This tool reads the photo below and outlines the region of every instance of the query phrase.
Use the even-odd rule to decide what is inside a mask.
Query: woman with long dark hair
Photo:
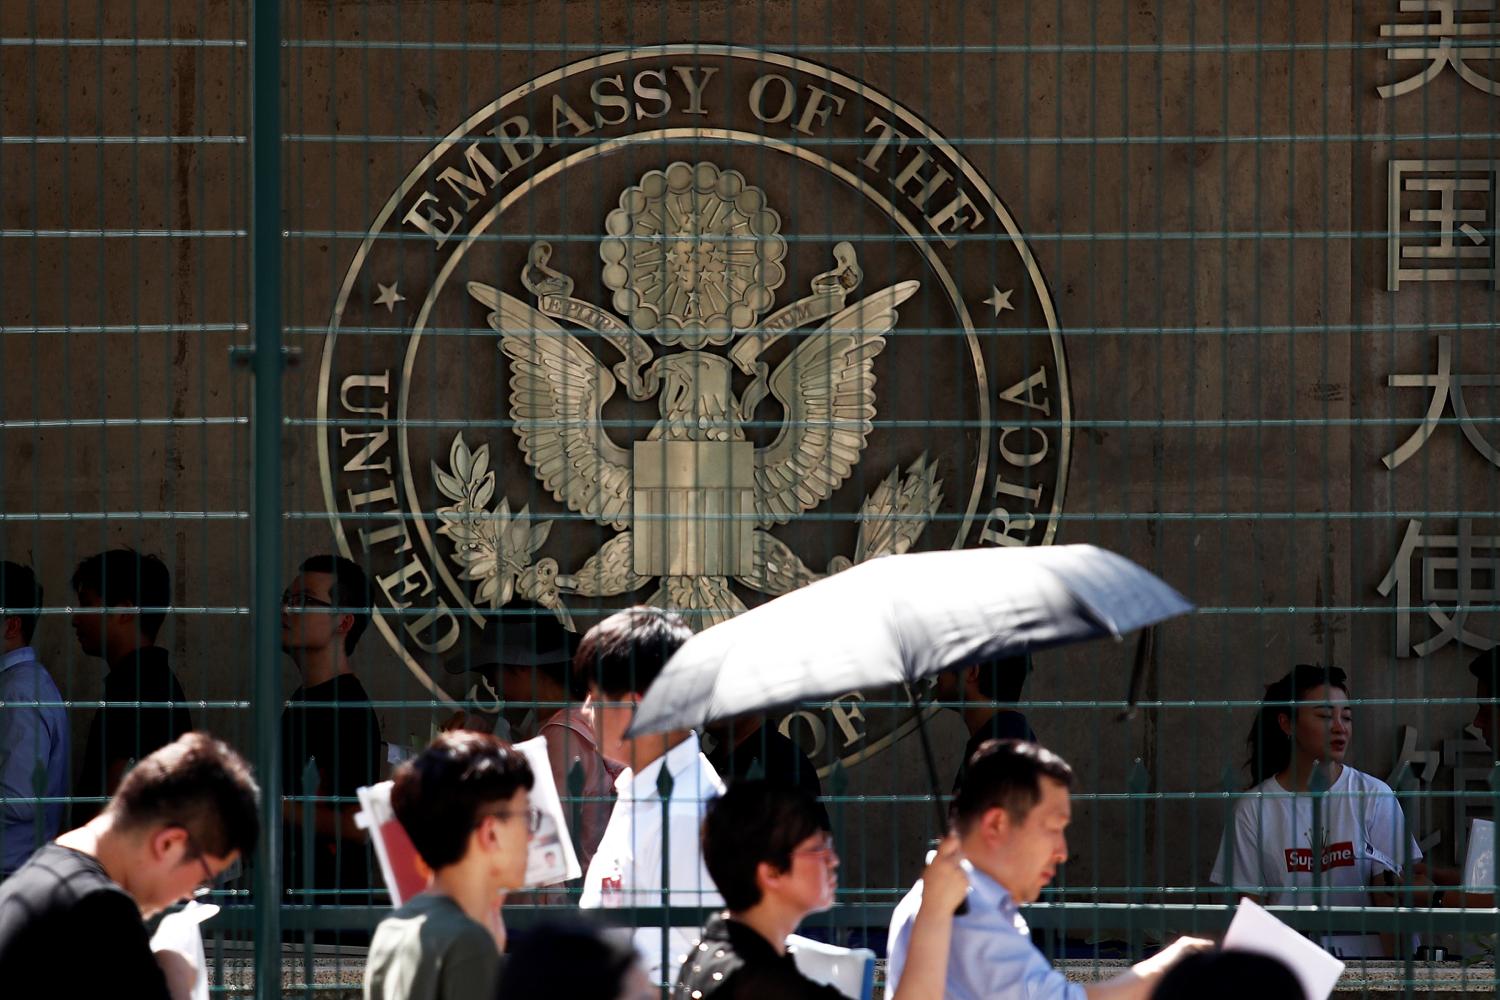
[[[1268,687],[1247,739],[1252,786],[1235,806],[1232,823],[1225,836],[1210,879],[1258,900],[1291,905],[1365,906],[1421,855],[1392,791],[1383,781],[1344,764],[1354,729],[1346,674],[1337,667],[1300,665]],[[1323,945],[1343,957],[1381,956],[1390,950],[1377,934],[1326,935]],[[1323,789],[1321,831],[1313,830],[1314,788]]]

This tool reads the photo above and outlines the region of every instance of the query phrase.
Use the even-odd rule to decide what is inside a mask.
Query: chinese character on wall
[[[1471,414],[1463,393],[1465,387],[1484,387],[1492,389],[1500,385],[1500,375],[1452,375],[1451,339],[1448,335],[1440,335],[1437,339],[1438,344],[1436,372],[1420,374],[1394,374],[1387,377],[1388,386],[1399,388],[1423,388],[1431,390],[1427,409],[1422,421],[1406,440],[1382,459],[1387,468],[1394,470],[1418,452],[1437,428],[1446,410],[1450,408],[1461,432],[1472,447],[1491,464],[1500,467],[1500,453],[1488,440],[1483,429]]]
[[[1392,62],[1413,68],[1411,74],[1391,84],[1377,87],[1379,97],[1389,99],[1412,93],[1436,79],[1446,68],[1451,67],[1465,83],[1487,94],[1500,95],[1500,84],[1494,79],[1489,65],[1495,60],[1500,42],[1500,26],[1494,19],[1496,14],[1494,0],[1400,0],[1399,14],[1424,15],[1421,19],[1381,25],[1380,36],[1393,41],[1386,55]]]
[[[1397,291],[1403,282],[1454,281],[1486,281],[1500,290],[1494,259],[1496,172],[1494,163],[1447,160],[1394,160],[1389,163],[1388,290]]]
[[[1395,598],[1396,628],[1395,657],[1427,657],[1454,642],[1482,651],[1496,645],[1497,637],[1475,631],[1468,622],[1475,606],[1493,606],[1500,595],[1500,536],[1474,534],[1471,518],[1458,518],[1456,534],[1444,535],[1424,534],[1422,521],[1411,519],[1389,570],[1377,588],[1380,595]],[[1437,628],[1423,640],[1413,643],[1412,620],[1420,612]],[[1418,562],[1419,573],[1413,581],[1413,563]]]

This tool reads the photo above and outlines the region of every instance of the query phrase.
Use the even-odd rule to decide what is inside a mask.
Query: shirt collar
[[[1019,908],[1013,897],[1006,888],[988,874],[975,867],[969,860],[965,859],[961,863],[968,876],[971,888],[971,905],[975,910],[983,909],[999,912],[1007,917],[1019,915]]]
[[[0,660],[0,673],[18,664],[26,662],[36,661],[37,657],[34,649],[28,645],[20,647],[4,655]]]
[[[682,778],[692,765],[697,764],[700,753],[700,744],[696,732],[690,732],[688,737],[642,768],[638,773],[627,767],[616,780],[615,787],[620,795],[636,799],[644,799],[656,793],[661,769],[665,766],[676,784],[680,784]]]

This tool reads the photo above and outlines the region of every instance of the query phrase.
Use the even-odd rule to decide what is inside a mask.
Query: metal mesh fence
[[[1499,792],[1489,686],[1467,666],[1497,642],[1497,449],[1495,11],[1460,3],[806,2],[735,3],[67,2],[0,5],[0,432],[3,558],[33,568],[42,588],[33,648],[59,691],[0,692],[6,723],[63,708],[68,763],[48,765],[35,729],[3,759],[3,842],[50,837],[46,806],[82,819],[157,734],[192,721],[254,756],[268,797],[264,856],[217,890],[209,944],[216,992],[282,976],[289,996],[357,987],[368,936],[390,899],[353,811],[355,793],[454,724],[528,738],[550,721],[568,748],[556,780],[579,847],[612,806],[611,782],[570,762],[587,681],[558,674],[559,653],[610,612],[641,602],[679,610],[696,629],[863,561],[906,550],[1093,542],[1148,566],[1200,606],[1152,634],[1137,705],[1125,704],[1133,647],[1107,641],[1037,654],[1026,671],[960,678],[918,692],[946,786],[972,734],[1025,725],[1076,768],[1069,860],[1028,918],[1049,958],[1096,977],[1184,932],[1221,932],[1239,888],[1264,897],[1288,923],[1347,952],[1346,992],[1495,990],[1493,889],[1430,891],[1425,877],[1455,883]],[[781,738],[801,748],[827,806],[842,863],[838,905],[808,923],[831,941],[883,950],[891,910],[917,877],[935,824],[905,692],[871,689],[702,734],[716,767],[740,776],[792,769]],[[1301,662],[1346,670],[1349,720],[1319,692],[1287,714],[1343,734],[1347,767],[1335,784],[1249,795],[1257,759],[1244,740],[1270,683]],[[317,630],[369,605],[373,614],[348,656],[357,684],[313,650]],[[512,933],[577,905],[576,882],[507,904]],[[152,592],[153,567],[85,571],[87,557],[122,546],[159,557],[171,583]],[[319,562],[322,553],[352,558],[369,574],[368,601]],[[147,667],[124,636],[155,611],[166,612]],[[624,925],[664,916],[627,907],[601,916]],[[1381,885],[1377,854],[1406,875]]]

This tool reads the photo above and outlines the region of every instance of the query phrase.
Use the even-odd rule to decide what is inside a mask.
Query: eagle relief
[[[475,674],[476,657],[505,615],[549,613],[576,629],[633,602],[675,609],[698,629],[857,562],[915,548],[1050,543],[1065,494],[1071,417],[1061,332],[1043,275],[1005,206],[954,147],[903,107],[829,68],[760,50],[693,45],[614,52],[549,72],[478,110],[419,162],[387,202],[353,260],[335,306],[321,360],[319,453],[330,521],[341,549],[370,567],[378,588],[377,629],[439,702],[494,701],[493,678]],[[862,707],[869,692],[853,692],[824,706],[793,706],[779,722],[823,766],[860,760],[904,735],[904,716]]]

